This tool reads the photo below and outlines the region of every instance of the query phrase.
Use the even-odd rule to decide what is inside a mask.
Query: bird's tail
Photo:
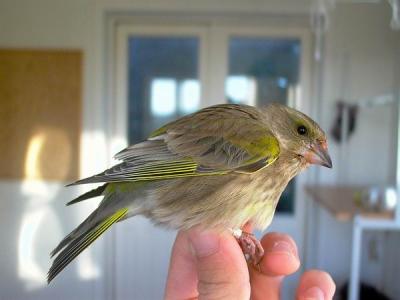
[[[56,248],[52,251],[51,256],[52,257],[59,253],[54,260],[48,273],[47,280],[49,284],[67,265],[109,228],[114,224],[126,216],[128,212],[128,208],[122,208],[98,220],[98,208],[80,225],[62,240]]]
[[[89,191],[70,201],[66,204],[67,206],[89,199],[99,196],[103,195],[104,192],[109,184],[107,183],[103,185],[102,185],[95,189]]]

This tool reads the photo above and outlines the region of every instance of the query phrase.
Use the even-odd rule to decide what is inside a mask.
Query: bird
[[[119,163],[99,174],[79,180],[68,185],[95,183],[102,185],[67,203],[67,206],[99,196],[104,196],[97,208],[78,226],[63,239],[50,254],[54,259],[47,275],[48,284],[75,258],[101,235],[114,224],[134,216],[142,215],[150,219],[154,224],[178,230],[187,230],[195,226],[203,228],[219,228],[231,230],[238,241],[246,257],[255,264],[259,262],[264,253],[261,244],[252,234],[245,231],[243,227],[250,225],[256,229],[263,230],[271,223],[279,197],[291,179],[312,164],[332,168],[332,162],[328,152],[326,135],[319,125],[309,117],[296,109],[277,103],[272,103],[260,108],[238,104],[221,104],[205,108],[171,122],[154,131],[146,140],[129,146],[115,155]]]

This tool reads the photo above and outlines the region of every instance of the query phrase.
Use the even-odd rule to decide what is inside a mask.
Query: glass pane
[[[278,102],[284,104],[291,102],[293,103],[299,83],[300,53],[300,41],[296,39],[260,38],[232,37],[229,42],[229,71],[225,86],[225,94],[229,103],[239,103],[257,106],[263,106],[270,102]],[[293,213],[294,205],[294,181],[293,179],[284,192],[279,202],[277,210],[279,212]]]
[[[138,36],[129,38],[129,88],[128,92],[129,122],[129,143],[135,143],[144,139],[154,130],[166,123],[186,114],[196,111],[200,104],[200,83],[198,77],[199,40],[195,37],[174,37]]]

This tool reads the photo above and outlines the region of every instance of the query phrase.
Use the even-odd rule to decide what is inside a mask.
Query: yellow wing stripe
[[[228,171],[219,171],[217,172],[197,173],[198,172],[188,173],[181,173],[183,174],[175,173],[166,175],[154,176],[150,176],[136,177],[138,178],[132,177],[127,177],[124,179],[133,182],[141,181],[156,180],[174,179],[176,178],[195,177],[204,176],[219,175],[223,175],[228,173]]]
[[[122,219],[127,213],[129,209],[125,208],[118,211],[106,219],[93,230],[89,232],[85,237],[84,235],[82,242],[77,243],[75,246],[70,249],[66,248],[65,251],[69,251],[67,252],[65,258],[62,252],[60,255],[60,259],[56,258],[54,263],[48,274],[48,283],[56,276],[75,258],[91,244],[112,225]]]
[[[205,173],[197,172],[198,168],[198,164],[192,161],[173,161],[167,162],[153,163],[149,165],[141,167],[140,166],[135,170],[133,169],[130,174],[129,172],[122,178],[117,176],[114,181],[123,181],[128,180],[131,182],[170,179],[177,178],[190,177],[212,175],[219,175],[226,174],[227,171],[203,172]]]
[[[141,167],[140,167],[133,173],[151,173],[149,172],[167,173],[167,171],[175,171],[197,169],[197,164],[192,162],[189,164],[160,164]]]

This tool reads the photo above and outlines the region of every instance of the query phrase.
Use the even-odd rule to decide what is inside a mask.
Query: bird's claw
[[[249,232],[242,231],[241,235],[235,238],[237,238],[238,242],[241,247],[247,261],[252,264],[259,269],[259,264],[264,254],[264,250],[260,242],[252,233],[247,233]]]

